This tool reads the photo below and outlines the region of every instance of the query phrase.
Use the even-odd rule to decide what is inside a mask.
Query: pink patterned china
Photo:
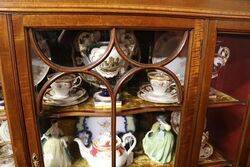
[[[106,133],[104,134],[99,136],[97,140],[93,141],[91,146],[88,148],[84,145],[81,139],[77,138],[73,139],[78,143],[80,151],[82,157],[87,160],[90,167],[101,167],[99,166],[106,167],[110,167],[112,163],[111,157],[112,153],[111,146],[111,135],[110,133]],[[123,136],[121,140],[117,135],[116,138],[116,167],[121,167],[126,164],[127,161],[130,155],[136,144],[136,138],[131,134],[133,133],[128,133],[124,135]],[[131,142],[133,142],[133,143],[128,149],[127,151],[124,146]]]
[[[54,92],[53,97],[55,99],[60,99],[67,98],[72,90],[80,86],[82,81],[82,78],[80,76],[76,76],[73,74],[69,74],[71,75],[66,75],[58,79],[54,82],[51,85],[51,90]]]

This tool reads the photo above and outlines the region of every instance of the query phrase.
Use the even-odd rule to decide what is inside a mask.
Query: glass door
[[[208,166],[212,165],[225,166],[238,166],[240,156],[242,149],[243,139],[245,134],[247,123],[249,116],[247,107],[250,89],[250,80],[249,69],[250,59],[249,52],[250,38],[249,34],[242,34],[224,33],[219,31],[217,35],[217,39],[216,43],[213,63],[212,67],[211,84],[209,92],[209,98],[206,115],[205,114],[204,128],[201,141],[201,145],[199,155],[199,164]]]
[[[198,84],[197,80],[200,68],[200,56],[203,37],[203,21],[164,18],[158,17],[131,17],[129,24],[120,21],[124,16],[89,16],[92,20],[88,23],[83,21],[87,16],[71,16],[57,16],[36,16],[36,20],[32,15],[23,17],[23,24],[20,28],[24,30],[23,39],[26,43],[27,54],[24,59],[18,58],[23,64],[29,65],[27,69],[20,65],[23,70],[19,75],[23,79],[21,84],[29,86],[22,89],[24,102],[26,100],[28,105],[24,105],[24,112],[29,116],[28,109],[32,110],[32,116],[34,121],[26,119],[26,124],[32,124],[35,131],[28,127],[31,138],[29,142],[31,154],[33,158],[33,164],[40,163],[47,167],[52,166],[170,166],[187,164],[182,155],[188,155],[190,147],[185,144],[191,142],[193,127],[193,115],[195,109]],[[24,78],[22,74],[29,74],[30,78]],[[16,30],[17,36],[23,37],[21,33]],[[41,17],[41,22],[36,22],[37,18]],[[22,52],[26,51],[20,46]],[[66,19],[70,22],[62,22]],[[150,25],[153,21],[156,25]]]

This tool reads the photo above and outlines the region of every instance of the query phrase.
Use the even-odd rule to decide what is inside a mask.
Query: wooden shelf
[[[157,112],[161,111],[163,112],[167,110],[174,111],[179,110],[181,109],[181,105],[177,103],[166,104],[154,103],[145,101],[136,96],[136,92],[132,91],[133,92],[127,92],[127,91],[122,93],[123,100],[122,104],[123,103],[121,107],[117,107],[117,116],[137,114],[139,113],[152,112]],[[111,116],[111,108],[96,108],[94,105],[94,100],[91,96],[87,101],[82,103],[78,105],[63,107],[44,106],[43,111],[44,110],[46,114],[45,115],[52,118],[68,117],[77,116],[98,116],[102,117],[107,116],[105,117]],[[223,107],[237,105],[245,105],[245,103],[234,98],[220,91],[214,89],[215,94],[217,98],[210,98],[208,107],[210,108]]]
[[[208,107],[211,108],[224,107],[238,105],[246,105],[246,103],[236,99],[237,98],[235,98],[220,91],[213,88],[210,88],[214,91],[215,97],[213,98],[209,98],[209,100]]]
[[[135,152],[134,162],[128,167],[143,167],[141,166],[146,167],[174,167],[174,160],[171,162],[167,164],[163,164],[165,165],[157,163],[156,163],[149,159],[147,155],[143,154],[136,154]]]
[[[123,115],[128,115],[141,113],[148,112],[154,112],[170,110],[179,110],[181,109],[181,105],[176,103],[168,104],[163,104],[148,102],[141,99],[132,93],[124,92],[122,94],[123,104],[121,107],[117,107],[117,114],[118,116]],[[111,108],[95,108],[94,104],[94,100],[91,96],[87,101],[78,105],[65,107],[60,107],[44,106],[43,110],[44,110],[47,116],[52,117],[57,117],[55,118],[70,116],[111,116]]]
[[[205,160],[201,161],[198,162],[199,166],[205,167],[208,166],[232,166],[231,163],[229,163],[219,151],[215,148],[214,147],[214,152],[212,156]]]
[[[165,164],[163,165],[155,163],[149,159],[146,155],[138,155],[140,156],[135,156],[134,161],[131,165],[128,166],[131,167],[174,167],[174,162],[168,163],[170,164]],[[72,167],[88,167],[88,164],[86,160],[82,158],[79,158],[79,159],[74,162],[73,161]]]

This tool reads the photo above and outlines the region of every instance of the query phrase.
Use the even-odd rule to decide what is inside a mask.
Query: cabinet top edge
[[[174,0],[176,1],[168,0],[160,0],[156,3],[151,0],[135,0],[131,1],[127,0],[92,0],[94,1],[86,0],[75,0],[77,1],[61,0],[59,3],[54,0],[0,0],[0,12],[14,12],[41,13],[115,13],[138,14],[151,14],[168,15],[172,15],[194,17],[226,18],[250,19],[250,1],[244,0],[233,1],[233,0],[224,1],[210,0],[202,0],[198,2],[195,0]]]

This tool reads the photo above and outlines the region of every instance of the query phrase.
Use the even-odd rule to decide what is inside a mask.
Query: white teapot
[[[112,162],[111,155],[112,157],[111,142],[111,134],[109,133],[104,133],[104,134],[100,136],[97,140],[93,141],[92,145],[88,148],[87,148],[79,138],[75,138],[74,140],[78,143],[81,155],[81,156],[87,160],[90,167],[100,167],[100,166],[104,167],[108,167],[112,166]],[[136,139],[132,133],[128,133],[124,135],[123,136],[121,140],[117,135],[116,138],[116,167],[122,167],[126,163],[136,144]],[[128,152],[125,148],[125,144],[132,142],[134,143],[129,147]]]

